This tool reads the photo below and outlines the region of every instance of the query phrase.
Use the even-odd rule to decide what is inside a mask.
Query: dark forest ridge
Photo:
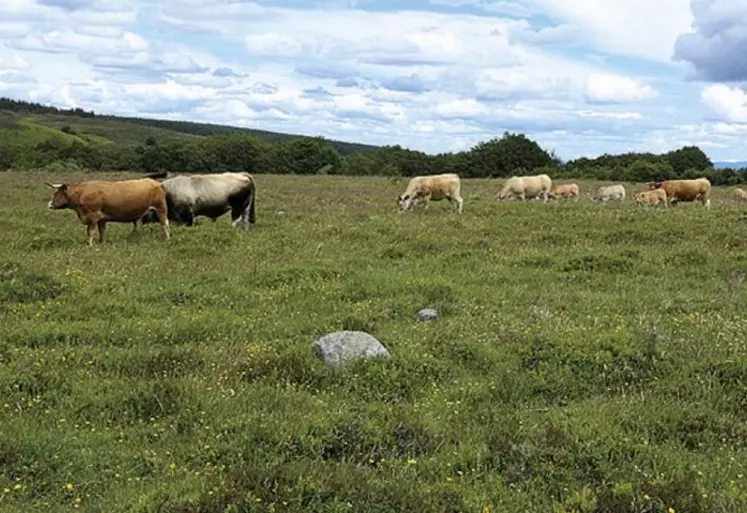
[[[716,166],[698,146],[687,146],[660,154],[645,152],[600,155],[594,158],[585,157],[564,161],[524,134],[505,132],[462,151],[431,155],[397,145],[377,146],[214,124],[96,114],[79,108],[64,109],[0,97],[0,170],[44,170],[58,172],[91,171],[126,171],[200,173],[239,171],[261,174],[325,174],[371,176],[412,176],[454,172],[465,178],[491,177],[498,178],[514,175],[548,173],[555,179],[586,178],[601,180],[644,181],[707,176],[714,185],[736,185],[746,181],[740,165]]]

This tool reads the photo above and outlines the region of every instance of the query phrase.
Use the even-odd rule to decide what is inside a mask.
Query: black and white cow
[[[196,216],[205,216],[215,220],[230,211],[233,226],[241,225],[247,232],[255,221],[255,207],[256,185],[252,176],[245,172],[176,176],[162,181],[161,186],[166,192],[169,219],[178,223],[184,223],[190,226],[194,225]],[[154,216],[150,213],[143,218],[143,222],[154,222]]]

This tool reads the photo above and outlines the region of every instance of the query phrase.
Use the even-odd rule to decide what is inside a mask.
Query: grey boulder
[[[366,332],[345,330],[327,334],[314,342],[313,347],[316,356],[328,365],[337,366],[347,361],[364,358],[383,357],[389,357],[389,351],[375,338]]]

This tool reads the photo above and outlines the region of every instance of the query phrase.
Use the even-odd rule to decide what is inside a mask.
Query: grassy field
[[[738,512],[747,510],[747,301],[742,280],[747,273],[746,211],[732,202],[726,189],[714,190],[712,211],[691,203],[667,210],[592,203],[492,202],[499,181],[464,180],[465,214],[455,216],[442,201],[427,210],[396,214],[396,197],[407,184],[380,178],[258,176],[257,223],[250,234],[232,229],[228,218],[173,229],[169,244],[156,224],[129,239],[130,225],[110,225],[107,243],[89,249],[74,213],[46,210],[51,194],[41,181],[59,176],[0,174],[0,502],[2,512],[57,511],[179,512],[269,511],[316,512]],[[330,369],[315,358],[310,345],[321,335],[343,328],[368,330],[389,349],[392,358]],[[440,318],[431,324],[414,321],[415,311],[428,305],[439,309]],[[581,182],[583,194],[600,184]]]

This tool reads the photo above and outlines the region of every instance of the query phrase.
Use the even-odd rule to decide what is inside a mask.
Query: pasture
[[[747,510],[747,303],[743,281],[747,271],[747,212],[732,200],[728,189],[714,188],[711,212],[694,203],[667,209],[637,207],[631,197],[644,186],[626,184],[628,198],[623,205],[593,203],[585,196],[601,184],[582,181],[580,202],[493,202],[503,180],[463,180],[464,214],[456,215],[445,201],[399,215],[396,200],[407,179],[257,175],[257,221],[250,234],[231,227],[229,216],[190,228],[173,225],[169,243],[155,224],[131,238],[129,224],[110,224],[105,244],[87,248],[83,229],[72,211],[47,211],[51,191],[42,182],[91,177],[7,172],[0,177],[0,511],[197,512],[249,511],[302,512],[735,512]],[[390,350],[391,358],[329,369],[313,356],[311,345],[316,338],[338,329],[368,330]],[[416,310],[430,306],[439,310],[440,318],[432,323],[415,322]]]

